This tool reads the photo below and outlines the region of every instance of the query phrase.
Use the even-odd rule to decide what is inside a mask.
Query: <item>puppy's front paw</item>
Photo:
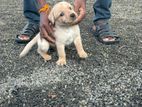
[[[66,60],[64,59],[59,59],[56,63],[56,64],[61,66],[66,65]]]
[[[84,51],[83,51],[79,53],[79,57],[82,58],[87,58],[88,56],[86,52]]]

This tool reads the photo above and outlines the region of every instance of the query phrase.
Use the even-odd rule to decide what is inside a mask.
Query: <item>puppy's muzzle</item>
[[[71,13],[70,16],[71,19],[74,20],[76,19],[76,17],[75,13]]]

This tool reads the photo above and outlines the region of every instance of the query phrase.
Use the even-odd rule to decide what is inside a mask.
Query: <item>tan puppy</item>
[[[49,20],[55,25],[54,30],[55,31],[54,34],[56,40],[55,45],[56,45],[59,57],[58,61],[56,63],[59,65],[65,65],[66,63],[65,45],[68,45],[74,42],[76,48],[78,53],[81,58],[85,58],[87,57],[87,53],[84,51],[81,40],[80,31],[79,26],[77,25],[73,25],[72,27],[71,22],[72,24],[75,20],[77,16],[77,15],[73,9],[73,6],[66,2],[59,2],[53,7],[49,15]],[[51,56],[47,54],[47,52],[49,48],[50,43],[44,39],[42,38],[40,38],[40,33],[39,33],[27,44],[21,53],[20,56],[21,57],[25,56],[33,46],[33,45],[37,43],[38,44],[38,48],[37,50],[40,55],[45,59],[43,60],[50,60],[51,58]]]

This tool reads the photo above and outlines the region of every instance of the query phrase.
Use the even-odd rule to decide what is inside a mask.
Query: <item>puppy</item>
[[[80,30],[78,25],[71,25],[75,20],[77,17],[77,15],[73,9],[73,6],[67,2],[59,2],[54,6],[49,14],[49,20],[55,25],[54,28],[54,34],[56,42],[55,43],[58,53],[58,55],[59,57],[57,62],[55,62],[59,65],[65,65],[66,63],[66,57],[65,50],[65,46],[71,44],[73,41],[77,50],[77,52],[81,58],[85,58],[87,57],[87,53],[85,52],[83,48],[80,34]],[[37,51],[46,61],[51,59],[51,57],[47,52],[49,48],[50,44],[50,43],[43,38],[40,37],[40,33],[39,33],[27,44],[23,50],[20,55],[20,58],[26,55],[33,46],[34,45],[37,43],[38,44],[38,48]]]

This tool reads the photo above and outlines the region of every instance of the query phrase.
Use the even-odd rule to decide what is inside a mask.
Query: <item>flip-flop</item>
[[[111,31],[111,28],[108,22],[109,21],[104,20],[103,21],[99,21],[94,23],[95,27],[96,25],[96,29],[95,31],[92,27],[91,30],[91,31],[98,41],[104,44],[109,45],[118,43],[122,40],[121,39],[120,37],[116,35],[116,33]],[[110,38],[115,39],[111,41],[111,40],[104,41],[105,37],[107,39],[108,37],[108,39]]]
[[[28,22],[23,29],[19,35],[17,35],[15,41],[20,44],[24,44],[29,42],[39,31],[39,25],[31,22]],[[21,34],[22,35],[24,35],[28,37],[30,38],[28,40],[24,40],[20,39]]]

